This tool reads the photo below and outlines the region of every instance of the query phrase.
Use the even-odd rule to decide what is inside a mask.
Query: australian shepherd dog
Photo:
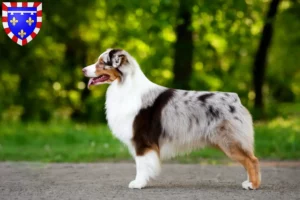
[[[254,134],[251,114],[241,103],[237,94],[228,92],[190,91],[169,88],[158,85],[152,82],[145,76],[136,60],[126,51],[119,49],[109,49],[100,55],[96,63],[82,69],[85,76],[90,78],[88,86],[104,84],[110,84],[106,93],[106,118],[113,135],[127,146],[136,163],[136,178],[129,183],[129,188],[143,188],[148,184],[149,180],[155,178],[161,171],[161,160],[169,158],[208,146],[214,147],[221,150],[230,158],[241,163],[247,171],[248,179],[241,184],[244,189],[257,189],[261,181],[260,176],[259,161],[254,155]]]

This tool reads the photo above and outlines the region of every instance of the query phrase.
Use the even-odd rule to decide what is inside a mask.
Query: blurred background
[[[98,56],[108,48],[123,48],[136,58],[147,77],[154,82],[169,87],[194,90],[227,91],[238,93],[243,103],[252,112],[255,122],[257,156],[263,159],[300,159],[300,69],[298,60],[300,55],[300,0],[216,0],[212,1],[198,0],[152,0],[148,1],[130,0],[72,0],[49,1],[45,0],[43,4],[43,19],[41,31],[32,42],[22,47],[13,42],[2,29],[0,33],[0,160],[23,160],[67,162],[110,160],[124,160],[130,157],[125,147],[112,137],[106,125],[104,105],[107,86],[100,86],[87,89],[87,79],[82,74],[83,67],[95,62]],[[177,158],[181,162],[196,162],[208,159],[222,160],[225,155],[212,149],[208,149]]]

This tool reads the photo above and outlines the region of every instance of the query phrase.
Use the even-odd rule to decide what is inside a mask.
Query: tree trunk
[[[76,78],[76,74],[74,70],[73,70],[76,65],[78,65],[82,68],[85,67],[86,63],[87,51],[87,47],[85,43],[79,38],[75,38],[66,43],[66,50],[65,54],[66,66],[68,66],[68,73],[72,75],[70,76],[75,78],[67,85],[66,86],[67,89],[73,89],[74,87],[74,82],[76,81],[80,81]],[[86,119],[88,112],[84,112],[80,107],[80,109],[76,107],[72,107],[73,111],[72,115],[71,116],[72,120],[79,121],[83,119]],[[81,92],[80,96],[82,105],[85,105],[85,101],[89,94],[89,91],[86,86]],[[82,76],[84,75],[82,73],[81,80],[86,83],[87,81],[86,77]]]
[[[193,47],[193,43],[191,25],[191,11],[192,5],[190,1],[180,0],[179,10],[178,13],[177,20],[179,23],[176,28],[176,32],[177,40],[175,44],[175,52],[174,65],[173,69],[174,75],[173,86],[177,88],[189,89],[189,82],[192,70]]]
[[[277,10],[280,0],[272,0],[269,7],[268,13],[267,13],[265,25],[264,25],[260,42],[256,55],[253,68],[253,83],[256,96],[255,97],[255,103],[254,105],[255,109],[260,110],[260,114],[261,112],[262,114],[264,105],[263,100],[263,86],[265,75],[266,67],[267,55],[273,33],[273,24]]]

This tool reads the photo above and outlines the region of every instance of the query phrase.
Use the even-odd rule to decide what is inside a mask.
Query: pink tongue
[[[90,78],[88,84],[88,88],[90,88],[91,83],[92,85],[93,79],[94,78]]]
[[[90,78],[88,84],[88,88],[92,85],[99,82],[103,82],[109,79],[109,76],[107,75],[102,75],[101,77],[97,78]]]

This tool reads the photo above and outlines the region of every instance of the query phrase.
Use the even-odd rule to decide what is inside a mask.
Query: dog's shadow
[[[164,183],[166,184],[160,183],[154,183],[150,185],[143,189],[162,189],[160,190],[168,189],[166,190],[175,189],[173,190],[178,189],[197,190],[225,190],[223,189],[230,190],[241,190],[248,191],[244,189],[243,189],[241,185],[239,184],[234,183],[230,182],[218,182],[204,181],[200,183],[194,183],[196,184],[190,183],[186,183],[182,182],[178,183]],[[272,187],[267,185],[259,188],[258,190],[263,190],[265,191],[270,190],[273,188]]]

